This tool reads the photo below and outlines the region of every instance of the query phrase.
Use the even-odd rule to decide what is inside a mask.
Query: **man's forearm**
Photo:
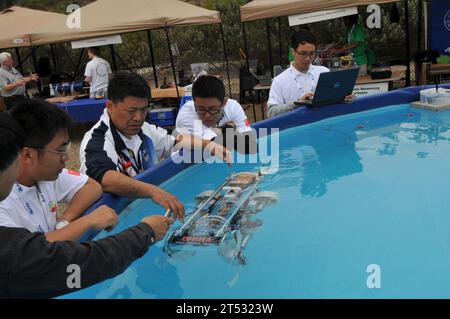
[[[21,86],[19,83],[20,82],[15,82],[4,86],[3,89],[8,92],[9,91],[10,91]]]
[[[52,231],[45,234],[46,239],[50,242],[63,241],[76,241],[80,239],[84,233],[91,229],[92,225],[89,220],[88,216],[85,216],[76,220],[65,227],[61,229]]]
[[[268,108],[267,112],[269,118],[285,113],[291,111],[297,107],[292,103],[289,103],[287,104],[269,105]]]
[[[125,175],[121,173],[116,171],[111,170],[106,172],[102,180],[101,184],[104,192],[106,192],[120,196],[131,197],[138,198],[153,197],[154,191],[158,189],[156,186],[139,181]]]
[[[213,141],[200,138],[193,135],[187,134],[181,134],[177,136],[176,143],[178,147],[179,148],[183,148],[191,150],[202,149],[204,149],[207,145],[211,143]]]
[[[68,221],[73,221],[79,217],[96,201],[102,196],[103,192],[100,184],[90,178],[87,183],[77,192],[70,202],[68,206],[64,212],[61,217],[62,218]]]

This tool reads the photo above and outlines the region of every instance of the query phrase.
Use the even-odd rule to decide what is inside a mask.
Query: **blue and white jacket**
[[[110,170],[116,170],[128,176],[132,177],[156,164],[159,160],[169,157],[176,139],[165,130],[145,122],[137,136],[142,140],[139,150],[139,154],[135,154],[132,150],[128,148],[112,122],[105,107],[103,115],[90,131],[85,134],[80,146],[80,171],[101,183],[103,177],[106,172]]]

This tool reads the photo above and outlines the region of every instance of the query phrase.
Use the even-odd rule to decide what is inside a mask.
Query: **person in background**
[[[90,48],[87,50],[88,58],[91,60],[87,63],[85,71],[85,82],[90,83],[90,98],[102,98],[107,97],[107,89],[110,77],[112,73],[110,65],[107,61],[100,57],[99,56],[99,50],[96,48]]]
[[[310,31],[303,29],[296,32],[292,35],[291,42],[292,52],[294,59],[290,67],[273,79],[272,85],[269,94],[269,98],[267,104],[267,113],[269,118],[292,110],[298,107],[293,103],[298,100],[302,100],[311,99],[314,94],[320,74],[324,72],[330,72],[327,67],[311,65],[316,56],[316,38]]]
[[[231,132],[230,138],[234,138],[233,147],[241,153],[247,153],[251,152],[249,143],[253,144],[253,149],[256,150],[256,139],[252,132],[249,122],[242,107],[237,101],[225,97],[225,88],[223,83],[218,77],[205,75],[200,77],[193,83],[192,90],[193,100],[186,102],[181,108],[177,116],[176,123],[176,130],[181,133],[184,132],[189,133],[201,138],[214,141],[227,146],[227,129]],[[245,145],[245,149],[241,150],[238,148]],[[242,139],[240,144],[237,139]]]
[[[11,54],[3,51],[0,55],[0,95],[3,99],[7,110],[11,109],[14,105],[26,99],[26,84],[32,81],[37,81],[39,78],[37,74],[32,74],[27,77],[23,77],[13,66],[13,60]]]
[[[94,241],[79,243],[72,241],[61,241],[51,242],[47,241],[45,234],[38,232],[31,232],[25,228],[0,226],[0,275],[0,298],[50,298],[73,292],[90,286],[120,274],[137,259],[143,256],[153,244],[163,238],[168,229],[169,225],[173,223],[173,219],[159,215],[144,217],[140,223],[117,234]],[[5,112],[0,114],[0,147],[4,153],[0,158],[0,202],[9,196],[11,190],[15,183],[19,166],[19,154],[26,143],[23,130],[13,117]],[[75,265],[80,269],[80,287],[70,288],[68,284],[68,277],[73,273],[68,270]],[[110,214],[116,214],[113,210],[108,208]]]
[[[340,46],[337,48],[333,48],[329,51],[331,55],[334,55],[351,52],[355,60],[356,64],[359,68],[359,75],[362,76],[367,75],[368,65],[368,52],[366,48],[365,39],[365,34],[364,27],[358,24],[358,14],[343,17],[343,21],[347,29],[347,34],[345,40],[345,44]]]

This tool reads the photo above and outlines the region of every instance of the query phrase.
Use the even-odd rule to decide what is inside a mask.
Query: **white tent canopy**
[[[351,7],[361,5],[367,5],[375,3],[379,4],[397,2],[396,0],[254,0],[240,8],[241,20],[243,22],[276,17],[286,16],[304,13],[343,8]]]
[[[32,37],[33,43],[37,45],[85,39],[130,32],[167,27],[194,25],[202,25],[220,23],[220,12],[209,10],[176,0],[99,0],[80,8],[80,28],[70,29],[66,24],[66,19],[51,23],[46,27]]]
[[[28,46],[32,45],[32,35],[41,30],[46,26],[54,22],[65,20],[65,15],[56,13],[30,9],[17,6],[13,6],[0,12],[0,48],[10,48]]]

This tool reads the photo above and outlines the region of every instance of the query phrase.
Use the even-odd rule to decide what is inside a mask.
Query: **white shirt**
[[[109,74],[112,73],[110,65],[107,61],[103,59],[95,56],[92,60],[87,63],[85,71],[85,76],[91,77],[90,89],[90,93],[98,92],[96,91],[107,88],[109,81]]]
[[[64,169],[55,181],[46,182],[40,182],[35,186],[29,187],[16,183],[8,197],[0,203],[0,226],[21,228],[25,228],[31,232],[38,232],[45,233],[55,230],[56,220],[56,215],[58,211],[58,202],[69,203],[78,191],[85,185],[88,180],[88,176],[75,172]]]
[[[267,105],[269,106],[273,105],[288,104],[292,103],[308,93],[314,93],[316,88],[320,73],[329,72],[328,68],[321,66],[316,66],[311,64],[307,72],[303,73],[299,71],[291,64],[290,68],[284,71],[273,79],[269,95],[269,99]]]
[[[193,101],[187,101],[182,107],[178,114],[176,121],[176,129],[178,133],[186,132],[204,139],[211,140],[218,135],[210,128],[203,124],[199,116],[195,110],[195,106]],[[241,105],[236,101],[232,99],[229,99],[224,107],[224,114],[222,118],[218,123],[218,126],[221,126],[228,122],[232,122],[235,124],[237,131],[241,133],[251,131],[251,128],[249,122]]]

